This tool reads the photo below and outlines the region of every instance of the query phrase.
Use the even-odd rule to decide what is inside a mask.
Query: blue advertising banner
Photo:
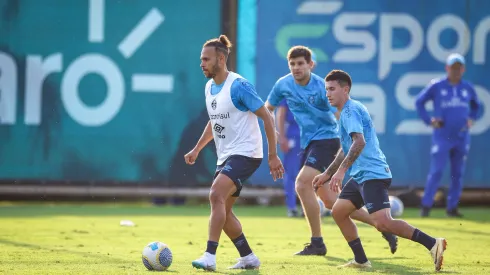
[[[394,177],[393,186],[424,186],[430,163],[431,129],[422,123],[415,110],[415,96],[434,78],[444,76],[444,61],[451,52],[459,52],[466,57],[467,64],[464,78],[474,83],[479,97],[485,108],[471,131],[472,139],[465,177],[465,186],[490,187],[490,175],[484,171],[489,169],[487,158],[490,151],[490,76],[490,1],[480,0],[393,1],[389,0],[369,1],[340,1],[334,0],[316,1],[284,0],[282,1],[257,1],[256,86],[262,97],[266,98],[272,86],[278,78],[288,73],[286,55],[289,48],[295,45],[306,45],[316,53],[318,63],[315,72],[323,77],[332,69],[341,69],[350,73],[353,79],[352,97],[363,101],[371,113],[382,148],[392,169]],[[270,177],[265,163],[256,178]]]
[[[204,98],[205,79],[199,66],[201,47],[205,41],[219,35],[221,23],[219,0],[198,1],[190,0],[171,1],[151,0],[139,1],[125,0],[115,1],[93,0],[79,1],[0,1],[0,160],[0,178],[54,180],[158,182],[162,184],[173,183],[178,185],[208,183],[212,180],[216,159],[212,144],[202,152],[198,163],[192,167],[185,165],[183,155],[194,146],[207,122]]]

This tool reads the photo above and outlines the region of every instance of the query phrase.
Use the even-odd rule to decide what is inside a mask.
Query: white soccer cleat
[[[355,259],[353,259],[343,265],[337,266],[340,268],[356,268],[360,269],[371,268],[372,266],[370,262],[370,261],[363,263],[362,264],[355,261]]]
[[[444,252],[446,249],[447,245],[447,241],[443,238],[436,238],[436,242],[435,244],[430,251],[430,253],[433,259],[435,265],[435,269],[436,271],[440,271],[442,267],[443,261],[443,256]]]
[[[216,255],[213,255],[207,252],[205,252],[200,258],[192,262],[192,265],[194,268],[201,269],[208,271],[216,271]]]
[[[236,259],[239,261],[233,266],[229,267],[229,269],[245,269],[249,270],[254,269],[259,269],[261,263],[260,262],[258,258],[255,254],[252,253],[248,255],[247,256]]]

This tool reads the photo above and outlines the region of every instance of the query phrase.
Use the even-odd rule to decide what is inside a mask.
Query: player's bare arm
[[[188,153],[184,156],[186,164],[192,165],[194,164],[197,158],[199,153],[213,138],[211,126],[211,121],[208,121],[204,130],[202,134],[195,147]]]
[[[283,177],[284,171],[283,165],[278,156],[277,151],[277,144],[275,128],[274,124],[274,120],[269,109],[263,106],[254,113],[263,120],[266,134],[268,142],[268,160],[269,164],[270,172],[274,180],[274,181]]]
[[[289,147],[288,140],[286,136],[285,123],[286,118],[287,108],[283,106],[280,106],[277,108],[276,123],[278,134],[278,142],[280,146],[281,151],[285,153],[289,152]]]
[[[316,189],[323,185],[329,180],[330,180],[331,176],[334,175],[344,160],[345,159],[345,155],[342,149],[343,148],[340,148],[336,155],[334,160],[324,172],[319,175],[316,176],[313,180],[313,184]]]
[[[353,142],[348,152],[337,171],[332,177],[330,181],[330,189],[336,192],[340,192],[343,180],[346,172],[352,165],[360,155],[366,144],[366,142],[362,133],[351,133],[351,137]]]

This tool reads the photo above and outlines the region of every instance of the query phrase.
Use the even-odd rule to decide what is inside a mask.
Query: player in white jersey
[[[243,233],[241,224],[232,211],[232,207],[239,195],[242,188],[242,183],[250,177],[260,165],[263,157],[262,137],[258,122],[258,116],[263,120],[268,143],[268,164],[274,181],[283,177],[284,169],[276,150],[276,135],[272,116],[256,92],[254,86],[238,74],[231,72],[227,70],[226,62],[230,51],[231,43],[224,34],[217,38],[209,40],[203,45],[201,55],[201,67],[206,77],[210,79],[205,87],[206,105],[210,119],[206,126],[202,135],[196,145],[185,157],[186,163],[190,165],[194,164],[200,151],[214,138],[218,158],[215,178],[211,187],[209,198],[211,206],[211,213],[209,225],[209,233],[206,252],[198,259],[192,262],[193,267],[210,271],[216,270],[216,252],[222,229],[232,241],[240,253],[240,260],[230,269],[257,269],[260,265],[260,261],[252,251]]]

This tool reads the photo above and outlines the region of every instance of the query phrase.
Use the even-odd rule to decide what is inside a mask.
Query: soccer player
[[[307,244],[302,251],[297,252],[296,255],[325,255],[327,251],[321,232],[321,222],[319,206],[312,183],[313,179],[328,167],[333,160],[340,147],[340,143],[338,131],[338,126],[335,115],[336,109],[329,104],[324,90],[325,86],[325,80],[312,72],[311,52],[309,48],[302,46],[296,46],[289,49],[287,57],[291,73],[279,79],[272,88],[265,105],[272,112],[281,101],[285,99],[300,128],[302,154],[300,162],[302,167],[296,179],[296,190],[302,204],[304,212],[309,224],[311,232],[311,243]],[[338,194],[325,187],[319,187],[317,193],[324,203],[326,208],[332,209]],[[373,222],[364,208],[352,213],[353,218],[374,226]],[[397,239],[395,235],[382,233],[389,243],[392,254],[397,250]]]
[[[283,153],[283,160],[285,169],[284,180],[284,192],[285,192],[287,212],[289,217],[298,217],[299,213],[296,206],[297,197],[295,187],[295,181],[301,167],[299,156],[301,152],[300,139],[300,129],[295,119],[293,114],[289,108],[285,99],[284,98],[279,105],[276,112],[276,118],[278,133],[279,133],[278,140],[280,148]],[[312,64],[311,70],[313,71],[316,63],[315,54],[312,52],[311,60]]]
[[[231,209],[242,189],[242,184],[254,173],[261,163],[263,156],[262,138],[257,116],[263,120],[268,143],[268,161],[271,174],[274,180],[282,178],[284,169],[276,151],[276,136],[273,117],[269,111],[264,107],[264,103],[257,94],[253,85],[236,73],[227,70],[226,62],[230,51],[231,43],[224,34],[217,38],[206,41],[201,52],[201,67],[205,76],[210,79],[205,86],[206,105],[209,117],[209,121],[195,147],[185,155],[185,162],[190,165],[194,164],[200,151],[214,138],[218,157],[216,173],[209,195],[211,210],[208,241],[206,250],[202,257],[191,263],[196,268],[211,271],[216,270],[216,252],[222,229],[231,240],[239,251],[241,259],[230,269],[255,269],[260,267],[260,261],[252,251],[243,233],[241,224]]]
[[[421,216],[425,217],[429,215],[447,160],[449,157],[451,172],[451,182],[447,199],[447,215],[451,217],[463,217],[458,210],[458,204],[463,186],[463,178],[467,156],[470,145],[470,137],[469,130],[477,116],[480,106],[475,90],[472,84],[462,79],[465,68],[465,58],[459,54],[450,54],[446,61],[447,77],[433,81],[417,96],[416,105],[418,114],[426,124],[434,128],[432,139],[431,158],[431,164],[421,205]],[[424,105],[431,100],[434,104],[434,113],[431,119]]]
[[[332,215],[353,252],[355,258],[342,267],[368,268],[372,266],[367,258],[358,235],[356,225],[349,216],[365,205],[377,229],[382,232],[388,232],[421,244],[429,250],[437,271],[441,269],[444,252],[446,248],[446,240],[442,238],[434,238],[415,228],[402,220],[396,220],[391,217],[388,189],[391,183],[392,175],[383,153],[380,148],[374,126],[366,107],[358,101],[351,99],[349,95],[352,84],[351,78],[346,72],[339,70],[333,70],[325,78],[328,101],[340,111],[340,133],[342,146],[332,164],[321,174],[315,177],[313,182],[315,186],[322,186],[325,182],[330,181],[329,186],[333,192],[342,191],[332,210]],[[351,178],[342,189],[342,184],[346,171],[352,167],[350,174]]]

